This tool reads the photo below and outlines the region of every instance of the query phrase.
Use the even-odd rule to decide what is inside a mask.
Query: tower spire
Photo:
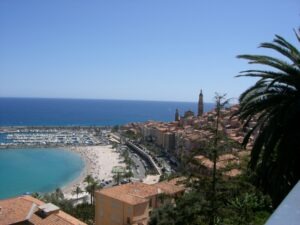
[[[198,103],[198,116],[202,116],[203,114],[203,107],[204,109],[203,102],[203,97],[202,88],[200,91]]]
[[[175,117],[175,121],[179,121],[179,112],[177,108],[176,110]]]

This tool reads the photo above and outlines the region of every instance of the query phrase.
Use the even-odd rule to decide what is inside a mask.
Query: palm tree
[[[239,55],[238,58],[244,59],[248,60],[250,64],[256,64],[265,66],[271,70],[260,69],[243,71],[237,76],[254,77],[258,78],[257,82],[243,93],[239,98],[240,106],[238,113],[240,120],[244,122],[244,127],[250,130],[247,134],[244,139],[243,145],[246,146],[252,136],[256,136],[251,154],[249,166],[256,173],[255,180],[257,185],[270,195],[275,205],[279,204],[293,186],[300,178],[300,107],[300,54],[296,47],[295,47],[280,36],[276,35],[272,43],[262,43],[259,47],[270,49],[283,56],[285,60],[263,55]],[[248,124],[253,120],[257,121],[256,125],[250,129]],[[300,37],[295,31],[298,40],[300,43]]]
[[[87,175],[84,180],[84,183],[85,181],[88,185],[93,182],[94,182],[94,179],[92,175]]]
[[[55,194],[56,199],[63,199],[64,197],[64,195],[61,189],[60,188],[56,188],[55,193]]]
[[[87,175],[84,180],[85,183],[86,181],[87,185],[85,188],[85,191],[89,193],[90,195],[90,201],[92,205],[93,199],[93,184],[96,182],[92,175]]]
[[[102,188],[102,186],[97,181],[93,180],[86,188],[86,190],[90,195],[90,201],[92,205],[94,202],[94,194],[96,190]]]
[[[73,194],[76,194],[77,202],[78,200],[78,195],[83,192],[81,188],[79,187],[81,186],[76,186],[76,188],[73,192]]]

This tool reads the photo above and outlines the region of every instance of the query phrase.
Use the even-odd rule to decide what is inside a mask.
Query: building
[[[203,97],[202,90],[201,90],[199,95],[198,106],[198,116],[202,116],[203,114],[204,108],[203,101]]]
[[[176,109],[175,116],[175,121],[179,121],[180,119],[179,113],[178,109]]]
[[[163,137],[164,144],[163,142],[163,147],[165,150],[166,151],[170,151],[175,149],[175,134],[171,132],[167,132],[165,133],[164,134],[164,139]]]
[[[66,213],[61,210],[56,206],[50,203],[45,204],[45,203],[31,196],[23,196],[2,200],[0,200],[0,225],[86,225],[86,224]]]
[[[214,133],[211,128],[216,126],[216,109],[205,113],[201,116],[194,116],[193,112],[190,110],[180,117],[179,121],[168,122],[170,123],[150,121],[139,124],[139,131],[145,142],[150,142],[163,150],[180,159],[184,158],[194,151],[204,150],[206,146],[214,137]],[[219,122],[219,131],[232,140],[237,143],[242,143],[246,133],[247,132],[255,127],[257,118],[252,119],[245,128],[242,123],[236,115],[234,115],[239,109],[239,105],[234,105],[221,110],[222,115]],[[249,139],[249,142],[245,149],[249,150],[252,149],[253,143],[259,131],[255,130]],[[198,106],[198,113],[202,114],[203,108],[203,95],[201,90],[200,92]]]
[[[172,181],[166,181],[151,185],[139,182],[125,184],[120,186],[102,189],[95,192],[96,201],[95,202],[96,206],[95,213],[95,219],[96,225],[147,225],[152,211],[153,209],[158,207],[165,202],[161,195],[163,194],[169,196],[168,201],[169,201],[183,194],[184,190],[184,187],[177,185]]]
[[[184,114],[184,118],[194,117],[192,116],[194,116],[194,112],[190,110],[186,111]]]

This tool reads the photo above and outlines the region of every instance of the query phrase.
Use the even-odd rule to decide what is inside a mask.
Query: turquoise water
[[[48,148],[50,149],[18,149],[0,150],[0,199],[17,196],[27,192],[41,192],[43,193],[53,191],[57,188],[65,185],[73,180],[80,175],[81,172],[84,167],[84,162],[80,156],[69,151],[58,149]]]

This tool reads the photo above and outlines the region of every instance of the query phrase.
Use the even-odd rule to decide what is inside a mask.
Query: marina
[[[69,146],[74,146],[107,145],[108,143],[107,138],[109,134],[109,129],[91,128],[86,128],[82,127],[78,128],[72,127],[66,127],[62,128],[58,127],[48,128],[44,127],[38,128],[30,128],[25,127],[21,128],[0,128],[0,148],[23,147],[46,147]]]

